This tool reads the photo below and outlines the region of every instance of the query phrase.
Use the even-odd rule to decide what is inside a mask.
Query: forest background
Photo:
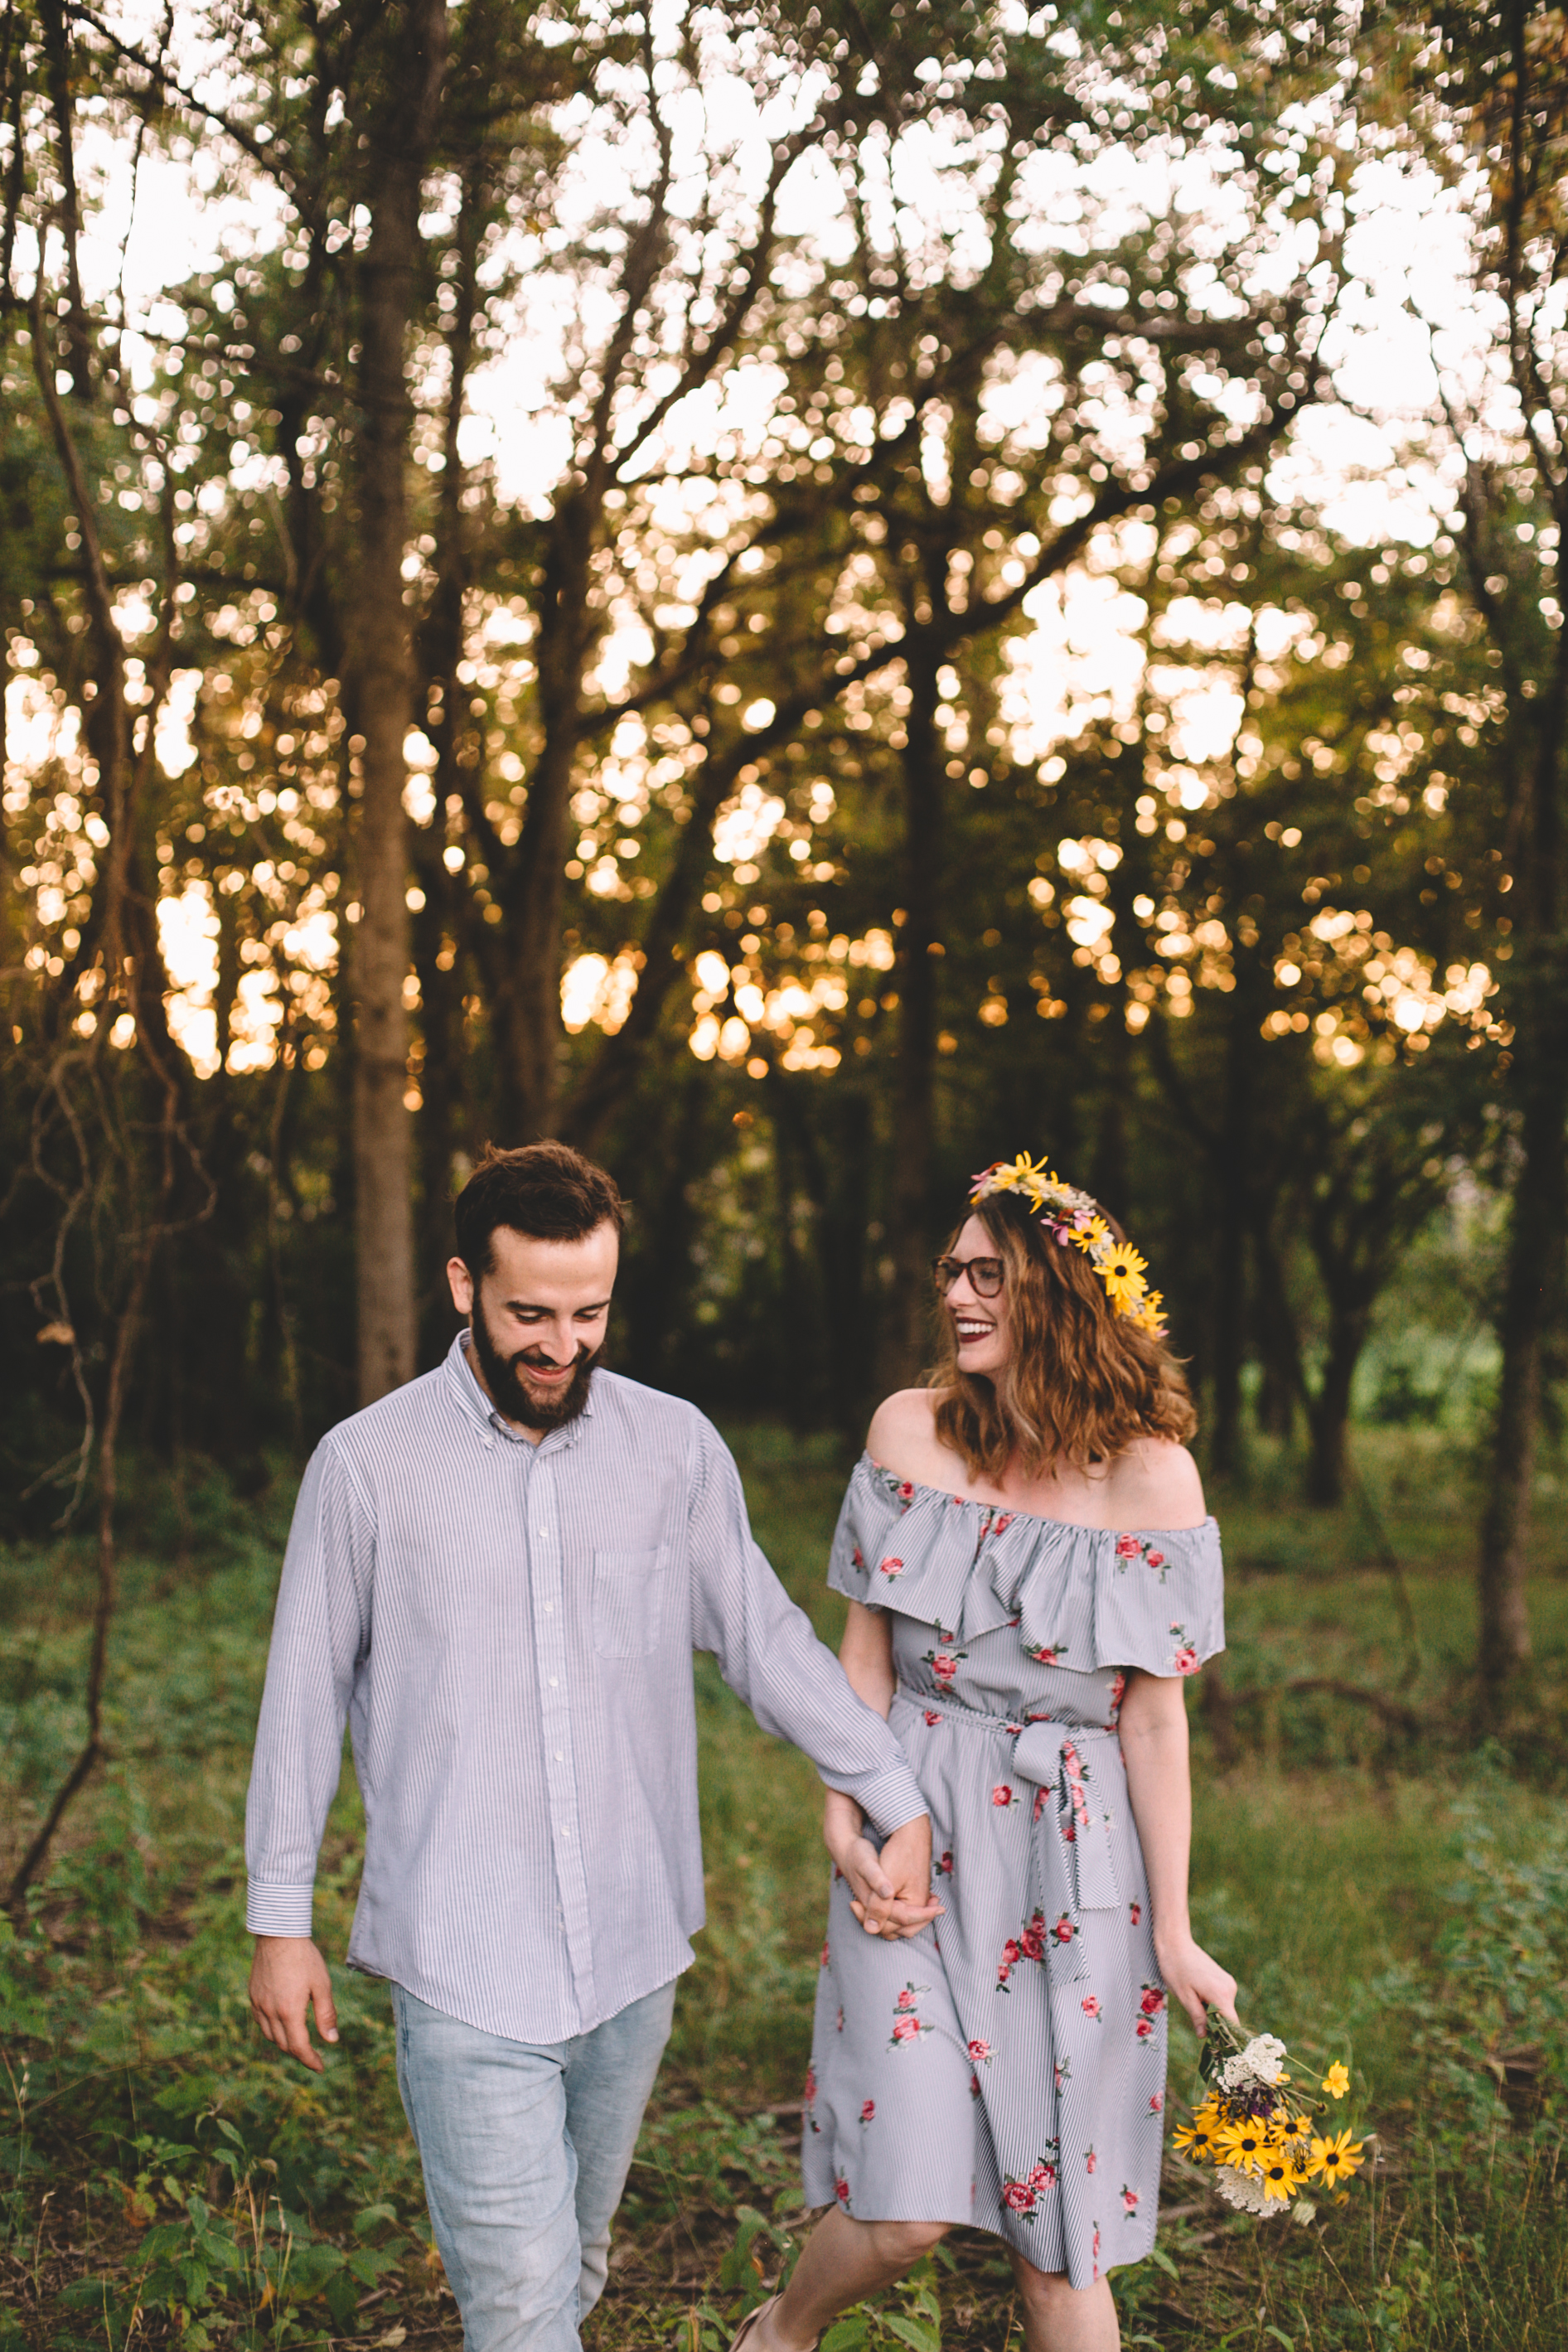
[[[1039,1150],[1115,1213],[1147,1258],[1202,1406],[1202,1464],[1265,1568],[1350,1575],[1334,1633],[1205,1682],[1204,1735],[1223,1770],[1259,1728],[1278,1762],[1324,1746],[1387,1787],[1398,1759],[1551,1790],[1563,1771],[1549,1510],[1558,1487],[1568,1099],[1567,646],[1556,566],[1568,499],[1568,20],[1563,10],[824,2],[815,8],[366,0],[115,7],[7,0],[0,18],[0,616],[5,652],[0,872],[0,1513],[16,1624],[5,1710],[18,2079],[61,2047],[62,1951],[100,1988],[158,1907],[149,1881],[98,1929],[84,1853],[137,1854],[126,1709],[152,1622],[274,1520],[292,1468],[330,1423],[437,1360],[455,1328],[442,1277],[452,1195],[482,1144],[559,1133],[605,1159],[634,1204],[612,1360],[829,1466],[856,1445],[870,1402],[927,1360],[927,1265],[985,1160]],[[1557,2044],[1517,1987],[1480,2035],[1498,2126],[1552,2134]],[[153,2256],[115,2326],[203,2330],[202,2294],[152,2291]],[[353,2301],[326,2257],[315,2286],[266,2305],[349,2321]],[[23,2096],[12,2228],[39,2221]],[[1388,1651],[1358,1656],[1367,1570],[1391,1615]],[[788,1550],[824,1506],[805,1469]],[[247,1619],[277,1565],[252,1551]]]

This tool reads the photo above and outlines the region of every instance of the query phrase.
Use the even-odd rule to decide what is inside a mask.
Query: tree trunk
[[[408,1026],[403,988],[409,967],[404,741],[416,710],[414,657],[402,571],[407,531],[405,476],[411,410],[406,381],[406,343],[416,295],[420,194],[439,106],[448,38],[445,0],[406,0],[386,57],[387,92],[370,126],[369,242],[362,268],[356,687],[363,745],[356,876],[360,915],[352,954],[356,1001],[354,1135],[359,1394],[367,1404],[414,1376],[416,1350],[416,1306],[413,1260],[412,1131],[406,1102]]]
[[[1246,1255],[1249,1185],[1253,1171],[1250,1133],[1253,1075],[1249,1030],[1256,1034],[1251,992],[1238,987],[1230,1000],[1231,1019],[1226,1062],[1226,1087],[1216,1170],[1215,1290],[1213,1341],[1211,1460],[1216,1476],[1234,1476],[1242,1467],[1242,1374],[1246,1338]]]
[[[884,1302],[879,1376],[885,1391],[911,1385],[929,1356],[929,1284],[927,1271],[934,1130],[938,966],[941,957],[942,762],[935,714],[940,696],[937,652],[910,635],[906,670],[910,697],[903,756],[906,919],[900,934],[897,972],[900,994],[889,1248],[893,1269],[892,1295]]]
[[[1331,1301],[1329,1348],[1318,1388],[1308,1402],[1310,1439],[1306,1496],[1310,1505],[1331,1508],[1342,1501],[1347,1479],[1347,1439],[1353,1377],[1366,1339],[1371,1303],[1359,1294],[1352,1301]]]

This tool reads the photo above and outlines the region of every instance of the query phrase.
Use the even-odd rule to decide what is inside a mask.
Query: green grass
[[[1468,1507],[1449,1448],[1386,1430],[1359,1441],[1368,1502],[1312,1515],[1295,1504],[1285,1465],[1258,1456],[1245,1491],[1219,1498],[1230,1567],[1226,1708],[1195,1710],[1197,1928],[1242,1980],[1244,2014],[1310,2049],[1348,2053],[1377,2160],[1345,2208],[1310,2229],[1231,2218],[1183,2167],[1168,2167],[1159,2259],[1114,2277],[1127,2340],[1164,2347],[1297,2345],[1315,2352],[1556,2352],[1568,2338],[1568,2181],[1560,2158],[1568,2047],[1568,1847],[1560,1821],[1568,1587],[1544,1495],[1533,1672],[1500,1746],[1469,1738]],[[47,1885],[0,1961],[0,2347],[127,2349],[132,2344],[458,2346],[395,2093],[384,1989],[337,1969],[343,2040],[320,2082],[287,2068],[254,2037],[246,2011],[240,1836],[248,1751],[290,1481],[253,1507],[201,1489],[186,1567],[156,1484],[134,1497],[110,1686],[112,1762],[72,1812]],[[674,2039],[621,2215],[609,2294],[587,2333],[596,2352],[710,2351],[788,2256],[801,2223],[794,2158],[826,1879],[811,1768],[758,1730],[704,1659],[698,1664],[709,1927],[681,1989]],[[89,1585],[85,1547],[0,1559],[0,1608],[11,1631],[0,1695],[0,1813],[17,1850],[78,1742]],[[736,1433],[759,1538],[827,1640],[842,1610],[821,1579],[844,1469],[827,1444],[759,1429]],[[1022,2342],[995,2242],[957,2235],[920,2278],[853,2323],[844,2340],[1005,2350]],[[348,1773],[326,1837],[318,1923],[330,1955],[344,1948],[363,1828]],[[1416,1736],[1353,1698],[1288,1686],[1325,1678],[1375,1691],[1418,1714]],[[1173,2106],[1190,2082],[1193,2044],[1179,2029],[1172,2060]]]

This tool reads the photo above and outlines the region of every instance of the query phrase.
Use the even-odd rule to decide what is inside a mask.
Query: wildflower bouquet
[[[1215,2187],[1231,2207],[1261,2217],[1292,2211],[1305,2223],[1316,2211],[1307,2189],[1321,2189],[1342,2203],[1349,2194],[1343,2185],[1362,2167],[1364,2141],[1353,2138],[1352,2127],[1331,2130],[1325,2102],[1342,2100],[1351,2087],[1349,2070],[1338,2059],[1329,2067],[1316,2094],[1298,2087],[1284,2065],[1289,2054],[1284,2042],[1271,2033],[1244,2037],[1211,2009],[1198,2063],[1206,2095],[1174,2136],[1176,2149],[1195,2163],[1215,2168]]]

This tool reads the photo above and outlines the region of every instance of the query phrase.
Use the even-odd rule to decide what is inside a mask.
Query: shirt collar
[[[575,1443],[582,1431],[582,1423],[594,1415],[593,1380],[590,1376],[589,1392],[582,1414],[561,1429],[548,1432],[536,1447],[498,1412],[477,1379],[468,1353],[468,1332],[465,1328],[455,1336],[444,1364],[448,1387],[468,1419],[535,1454],[560,1450]]]

